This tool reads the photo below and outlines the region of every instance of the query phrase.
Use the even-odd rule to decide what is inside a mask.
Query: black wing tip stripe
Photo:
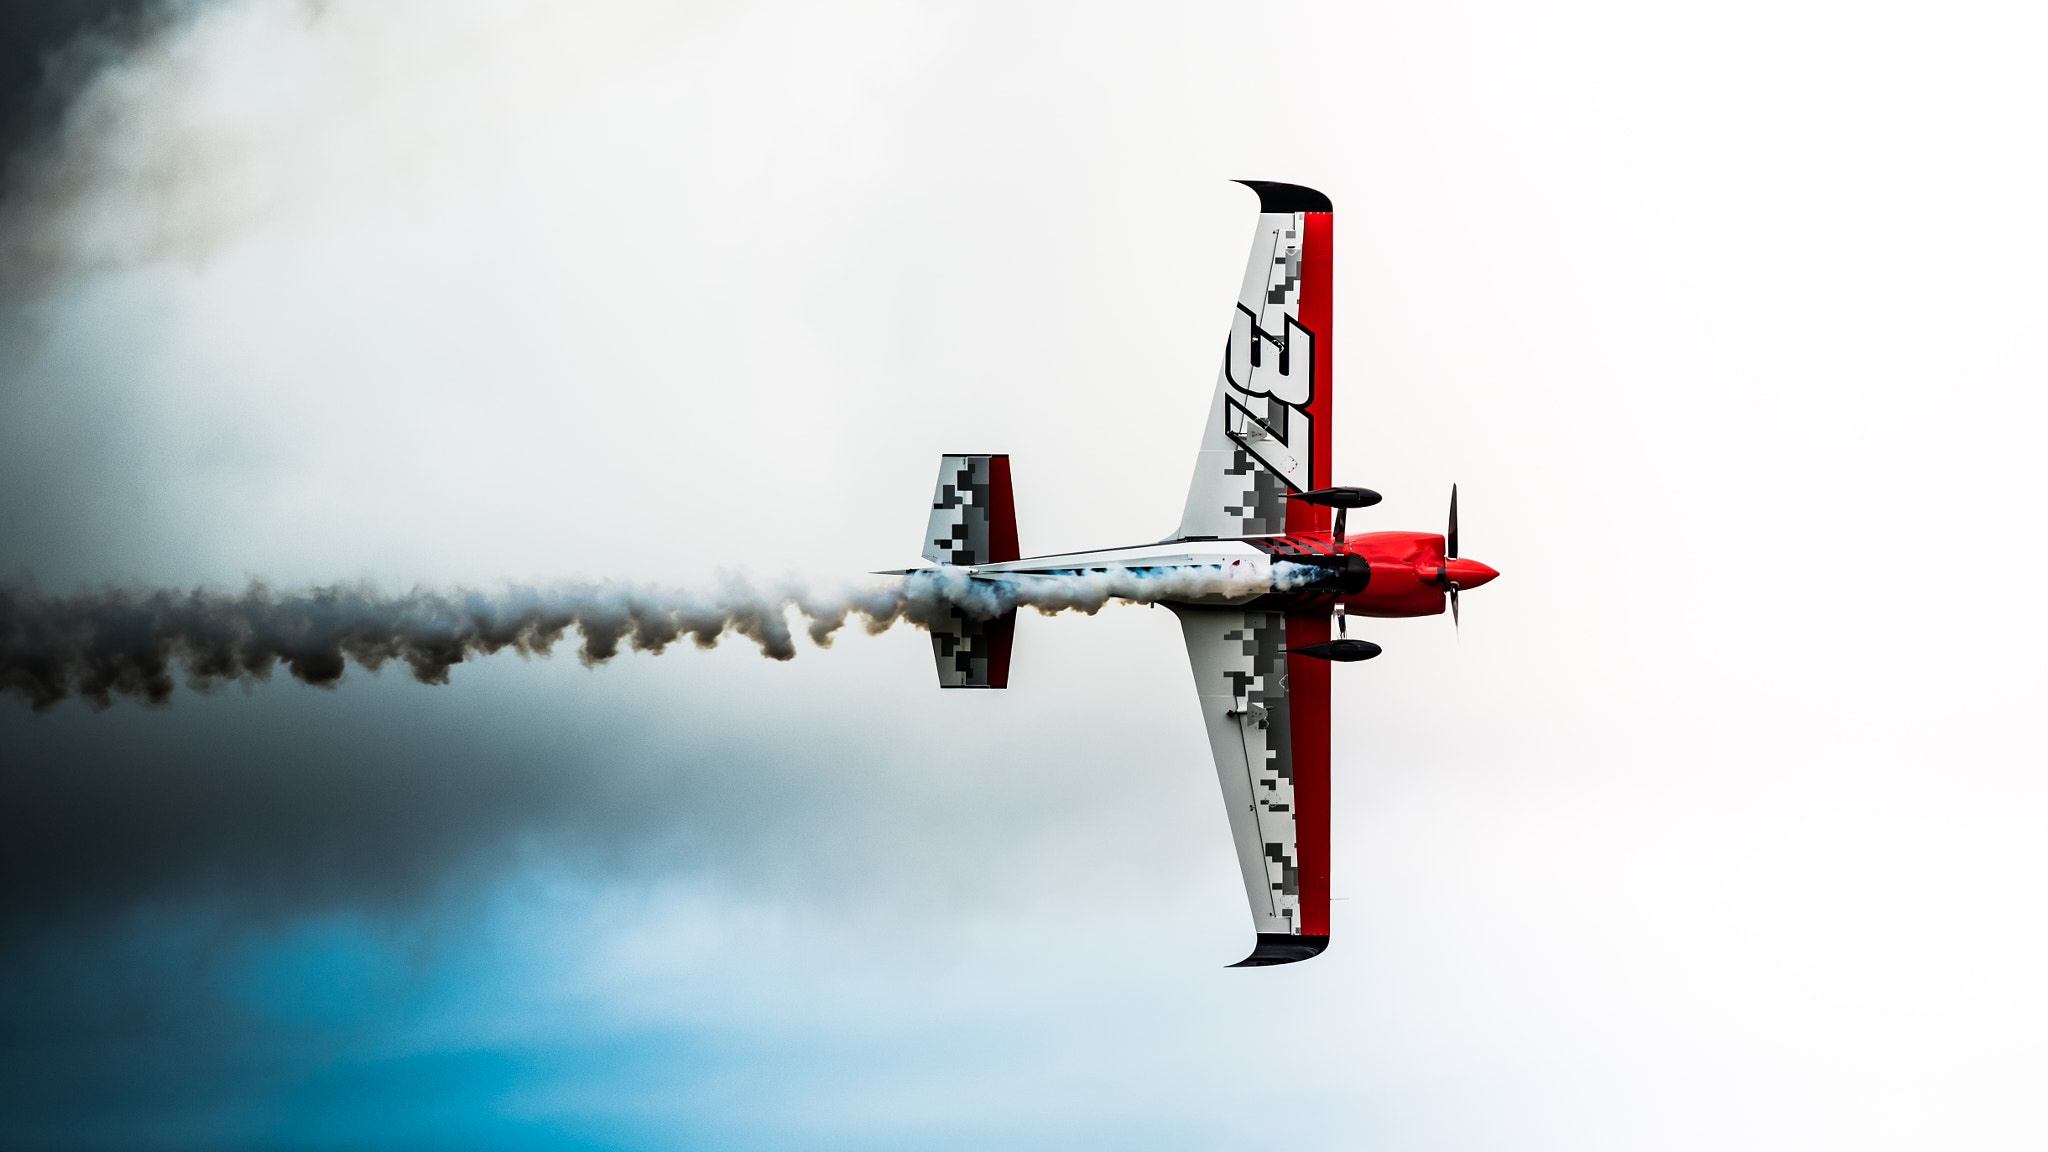
[[[1326,195],[1314,189],[1294,184],[1252,180],[1235,181],[1259,193],[1262,213],[1333,212],[1332,202]]]
[[[1272,933],[1260,933],[1254,950],[1247,958],[1228,967],[1258,967],[1294,963],[1313,958],[1325,950],[1329,940],[1329,935],[1299,935]]]

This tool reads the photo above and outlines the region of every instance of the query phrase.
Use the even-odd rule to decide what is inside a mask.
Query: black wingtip
[[[1235,181],[1251,188],[1259,194],[1262,213],[1333,212],[1332,203],[1326,195],[1314,189],[1294,184],[1252,180]]]
[[[1245,959],[1228,967],[1258,967],[1294,963],[1313,958],[1325,950],[1329,940],[1329,935],[1297,935],[1270,933],[1259,933],[1254,951]]]

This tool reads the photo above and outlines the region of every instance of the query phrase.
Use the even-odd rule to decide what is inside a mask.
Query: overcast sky
[[[731,569],[829,579],[912,562],[941,452],[1011,452],[1026,552],[1153,541],[1176,523],[1257,207],[1238,176],[1312,184],[1336,202],[1336,479],[1387,495],[1352,526],[1438,530],[1457,481],[1465,552],[1504,573],[1448,619],[1369,622],[1381,659],[1337,669],[1333,945],[1311,964],[1229,972],[1251,932],[1176,624],[1144,607],[1021,621],[1009,692],[941,693],[923,634],[853,635],[777,664],[742,642],[583,666],[507,654],[459,667],[444,688],[356,670],[331,692],[283,680],[147,707],[0,708],[0,1143],[19,1148],[1237,1148],[1257,1139],[1369,1150],[2034,1149],[2048,1139],[2037,1096],[2048,1067],[2048,783],[2042,780],[2041,439],[2048,297],[2047,22],[2027,5],[1758,3],[998,6],[193,0],[51,56],[95,6],[63,3],[22,39],[63,83],[28,99],[0,213],[0,578],[45,590],[375,580],[388,589],[581,579],[699,585]]]

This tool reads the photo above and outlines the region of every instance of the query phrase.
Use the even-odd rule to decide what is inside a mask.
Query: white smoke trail
[[[1141,603],[1220,597],[1236,599],[1299,587],[1319,574],[1313,567],[1259,560],[1212,565],[985,578],[958,567],[921,570],[883,583],[817,592],[794,578],[763,584],[730,572],[705,589],[677,590],[606,584],[510,589],[499,594],[418,589],[394,598],[365,585],[338,585],[280,594],[257,582],[242,592],[113,589],[62,598],[0,588],[0,691],[18,692],[40,711],[76,694],[99,708],[124,695],[155,704],[168,703],[179,667],[192,690],[208,691],[228,681],[266,681],[280,664],[303,683],[332,687],[352,660],[372,670],[399,660],[423,683],[446,683],[453,665],[505,649],[547,655],[572,627],[580,634],[579,657],[588,666],[608,661],[624,646],[656,654],[685,638],[705,649],[732,633],[751,639],[770,659],[787,660],[796,654],[789,612],[802,616],[809,639],[824,648],[854,615],[875,635],[902,621],[922,628],[951,617],[952,608],[983,620],[1026,606],[1050,615],[1069,610],[1092,614],[1113,600]]]

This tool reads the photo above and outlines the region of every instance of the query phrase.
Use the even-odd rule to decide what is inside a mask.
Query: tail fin
[[[951,455],[943,456],[923,550],[924,558],[943,564],[972,566],[1020,559],[1008,455]],[[931,630],[940,683],[945,688],[1006,688],[1016,612],[985,621],[965,617],[956,607],[950,621]]]

